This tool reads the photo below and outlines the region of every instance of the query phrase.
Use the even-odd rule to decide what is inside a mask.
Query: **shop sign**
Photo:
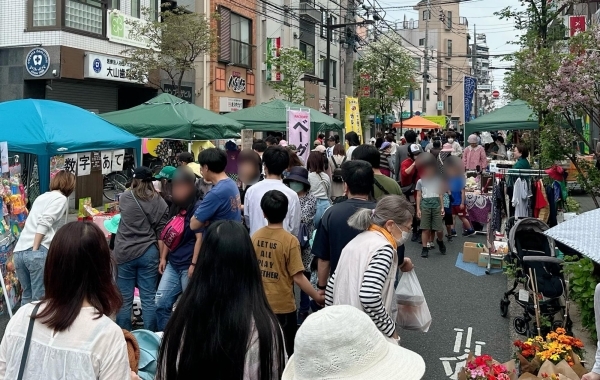
[[[242,77],[240,72],[233,71],[229,79],[228,84],[228,88],[232,90],[233,92],[240,93],[245,91],[246,89],[246,79]]]
[[[134,83],[138,82],[128,78],[130,67],[126,65],[122,58],[91,53],[86,53],[84,60],[84,78],[90,78]]]
[[[50,57],[48,53],[45,49],[41,48],[34,48],[27,54],[25,63],[27,72],[34,77],[40,77],[44,75],[48,72],[50,65]]]
[[[297,147],[297,155],[303,159],[303,163],[307,161],[310,151],[310,147],[309,143],[310,139],[310,131],[311,127],[310,122],[310,112],[307,110],[287,110],[288,126],[288,143]]]
[[[326,110],[326,102],[323,98],[319,100],[319,104],[320,108],[319,109],[321,113],[327,113]],[[333,106],[330,101],[329,108],[329,114],[332,115],[333,113]]]
[[[280,36],[275,38],[268,38],[267,43],[266,78],[267,81],[282,81],[281,71],[278,71],[279,67],[277,67],[272,64],[272,60],[280,56],[281,40]]]
[[[193,103],[193,99],[194,91],[192,87],[190,86],[180,86],[179,89],[179,94],[177,94],[176,87],[178,86],[174,86],[171,84],[165,84],[167,83],[163,84],[163,90],[164,92],[180,98],[191,103]]]
[[[584,15],[577,15],[573,16],[569,16],[569,37],[572,37],[582,32],[586,32],[586,16]]]
[[[440,111],[444,110],[445,109],[444,106],[444,102],[442,101],[438,101],[437,104],[437,110]]]
[[[136,36],[133,30],[133,24],[136,23],[143,25],[147,24],[147,21],[121,13],[117,10],[109,11],[109,24],[107,30],[107,37],[109,41],[125,45],[143,48],[148,48],[149,42],[147,38],[140,36]]]
[[[220,97],[220,106],[219,111],[222,112],[234,112],[243,109],[243,99],[238,98]]]

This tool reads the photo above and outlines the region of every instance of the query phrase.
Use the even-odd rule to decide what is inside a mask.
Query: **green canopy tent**
[[[129,109],[102,114],[100,116],[109,122],[139,137],[150,138],[160,138],[182,140],[210,140],[234,138],[239,138],[241,129],[245,126],[236,121],[195,105],[169,94],[164,93],[138,106]]]
[[[249,129],[257,131],[287,131],[287,109],[310,109],[311,131],[312,140],[316,136],[317,132],[323,130],[334,130],[343,131],[343,122],[311,108],[282,100],[277,99],[251,107],[224,115],[243,124]]]
[[[522,100],[514,100],[503,107],[483,116],[479,117],[471,122],[467,122],[465,128],[465,138],[475,132],[503,130],[533,130],[539,128],[539,123],[533,109],[529,105],[528,103]]]

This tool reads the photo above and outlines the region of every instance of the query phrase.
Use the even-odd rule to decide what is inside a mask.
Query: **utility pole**
[[[429,49],[428,44],[429,30],[429,21],[431,17],[431,13],[430,0],[427,0],[427,13],[425,33],[424,44],[424,68],[423,77],[422,84],[423,82],[422,95],[422,114],[426,114],[426,105],[427,101],[426,98],[428,81],[429,59],[428,51]]]
[[[471,54],[472,58],[473,76],[475,77],[474,102],[474,111],[473,113],[476,119],[478,116],[478,83],[479,79],[477,73],[477,56],[478,58],[477,49],[477,39],[476,26],[474,23],[474,34],[473,39],[472,50]]]
[[[354,97],[354,73],[355,41],[356,29],[353,25],[345,29],[345,39],[348,47],[346,49],[346,57],[344,67],[345,96]],[[345,20],[346,24],[355,21],[356,4],[354,0],[345,0],[341,2],[347,9]],[[341,96],[341,117],[345,117],[345,97]]]

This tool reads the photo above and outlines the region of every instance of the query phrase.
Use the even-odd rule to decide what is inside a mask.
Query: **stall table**
[[[466,192],[465,197],[466,207],[469,214],[469,219],[472,221],[477,222],[481,224],[487,224],[489,219],[489,215],[491,211],[492,203],[492,198],[491,194],[481,194],[474,192]]]

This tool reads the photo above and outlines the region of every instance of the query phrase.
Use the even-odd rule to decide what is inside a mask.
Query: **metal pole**
[[[403,107],[404,99],[402,99],[402,101],[400,103],[400,135],[402,135],[403,131]]]
[[[422,84],[423,82],[422,95],[422,114],[425,115],[426,113],[426,93],[428,81],[429,59],[428,51],[429,23],[431,16],[430,0],[427,0],[427,13],[425,34],[424,45],[424,66],[423,79]]]
[[[476,25],[474,25],[474,35],[472,49],[472,57],[473,73],[475,78],[474,101],[474,110],[473,115],[478,118],[478,91],[477,87],[478,82],[477,67],[477,42]]]
[[[413,115],[413,90],[411,86],[409,93],[409,101],[410,113],[410,117],[414,116]]]
[[[329,115],[330,99],[330,58],[331,50],[332,28],[332,17],[328,13],[327,20],[327,33],[326,58],[325,75],[324,82],[326,87],[325,94],[325,100],[326,114]]]

